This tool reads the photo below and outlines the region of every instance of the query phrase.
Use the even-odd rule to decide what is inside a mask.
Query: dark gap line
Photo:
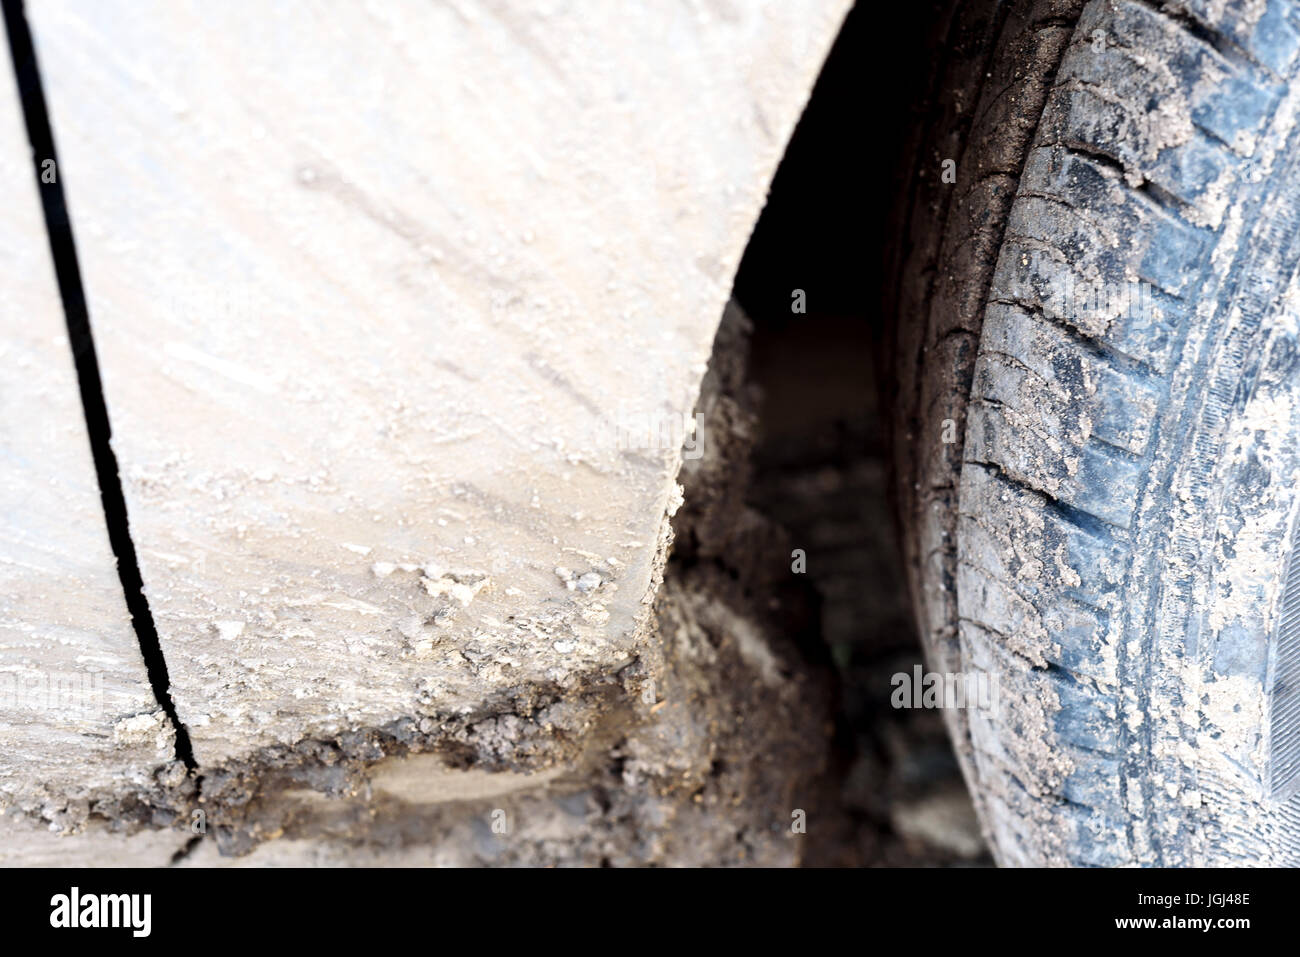
[[[190,857],[195,851],[203,840],[203,835],[198,835],[189,839],[183,846],[173,853],[168,866],[176,866]]]
[[[62,184],[64,174],[58,162],[39,69],[22,0],[3,0],[3,11],[10,51],[31,149],[34,170],[80,390],[82,405],[109,537],[125,599],[155,698],[174,727],[176,756],[190,771],[197,768],[187,728],[179,719],[171,693],[167,667],[143,583],[129,529],[128,516],[117,463],[111,444],[111,432],[75,244]],[[54,182],[42,182],[42,162],[53,159]]]

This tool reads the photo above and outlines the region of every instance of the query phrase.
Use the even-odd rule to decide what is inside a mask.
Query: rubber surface
[[[1300,48],[1300,9],[1279,0],[1072,1],[957,4],[947,24],[927,141],[916,144],[917,167],[897,276],[898,377],[895,446],[909,573],[931,668],[947,672],[990,672],[999,683],[997,708],[948,710],[949,725],[995,855],[1004,864],[1169,865],[1300,862],[1300,803],[1296,798],[1300,575],[1288,576],[1300,482],[1300,297],[1294,282],[1300,250],[1297,52]],[[956,183],[941,182],[943,158],[957,160]]]

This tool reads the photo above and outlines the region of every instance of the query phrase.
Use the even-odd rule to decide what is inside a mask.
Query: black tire
[[[1281,0],[1037,0],[953,4],[925,142],[920,142],[895,273],[898,372],[894,445],[909,578],[931,669],[991,674],[998,689],[997,707],[949,709],[949,726],[994,855],[1004,865],[1300,864],[1300,560],[1288,577],[1300,500],[1300,135],[1300,8]],[[943,182],[942,160],[956,160],[956,183]]]

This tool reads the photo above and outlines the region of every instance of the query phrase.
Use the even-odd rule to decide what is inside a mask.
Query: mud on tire
[[[908,193],[899,212],[899,253],[891,268],[897,371],[894,448],[909,578],[930,667],[943,672],[990,672],[999,684],[998,708],[945,712],[994,855],[1002,864],[1169,865],[1300,863],[1300,636],[1300,561],[1290,567],[1300,486],[1300,194],[1300,8],[1283,0],[1051,0],[1000,2],[953,3],[936,22],[937,66]],[[955,183],[940,176],[945,158],[956,162]]]

